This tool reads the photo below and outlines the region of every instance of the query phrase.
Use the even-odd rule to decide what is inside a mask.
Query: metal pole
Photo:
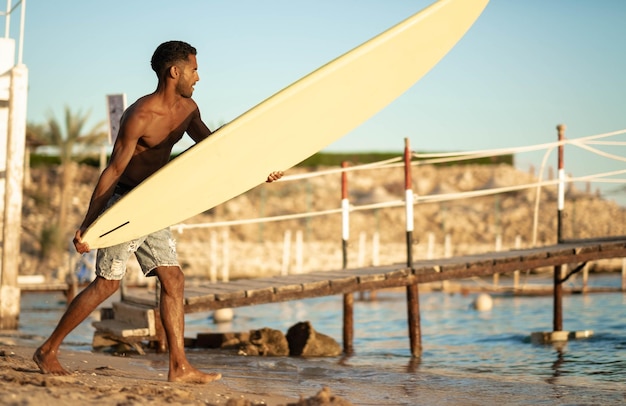
[[[559,244],[563,242],[562,233],[562,214],[564,207],[565,178],[564,167],[564,155],[563,157],[564,147],[563,143],[558,145],[558,180],[557,225],[557,243]],[[563,331],[562,299],[563,295],[561,277],[562,279],[562,265],[558,265],[554,267],[554,304],[553,331]],[[566,126],[562,124],[557,126],[559,143],[565,139]]]
[[[413,223],[413,197],[411,171],[411,159],[410,142],[408,138],[405,138],[404,162],[405,164],[404,168],[405,172],[405,201],[406,223],[406,234],[407,256],[407,266],[411,269],[413,264],[412,251],[412,247],[413,239],[412,241]]]
[[[25,21],[25,16],[26,0],[22,0],[21,3],[21,16],[20,27],[19,42],[18,55],[17,64],[20,65],[22,64],[23,56],[24,31]]]
[[[354,310],[354,302],[353,293],[348,293],[343,295],[343,307],[344,315],[343,334],[344,354],[348,355],[352,355],[354,351],[353,348],[354,322],[353,324]],[[347,172],[343,170],[341,178],[342,186],[341,188],[342,192],[341,200],[342,212],[342,252],[343,256],[342,265],[342,269],[347,269],[348,257],[347,249],[349,236],[349,206],[348,191]],[[345,160],[342,164],[342,168],[347,168],[348,164]]]
[[[407,294],[407,303],[408,323],[410,346],[411,353],[413,357],[417,357],[421,355],[422,351],[420,318],[419,303],[419,295],[418,284],[415,283],[407,286],[406,290]],[[405,166],[405,199],[406,221],[407,266],[412,271],[413,260],[412,253],[413,238],[412,234],[413,230],[413,198],[411,174],[411,161],[412,155],[410,149],[410,144],[408,138],[405,138],[404,160]]]
[[[345,269],[347,268],[347,250],[349,235],[349,204],[347,182],[347,175],[346,171],[342,171],[341,180],[342,184],[341,185],[342,194],[341,198],[342,218],[342,268]],[[348,164],[345,160],[342,164],[342,168],[347,168]]]
[[[10,32],[10,24],[11,4],[11,0],[7,0],[6,12],[5,17],[5,38],[9,38]]]

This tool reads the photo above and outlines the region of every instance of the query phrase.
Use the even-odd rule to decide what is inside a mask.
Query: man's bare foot
[[[203,384],[204,383],[209,383],[221,379],[221,373],[206,373],[202,372],[191,366],[186,366],[179,369],[175,371],[171,369],[168,376],[168,381],[172,382],[195,383]]]
[[[41,347],[36,350],[33,356],[33,360],[37,365],[40,369],[43,374],[47,374],[58,375],[62,376],[65,375],[71,375],[71,373],[64,369],[59,362],[55,351],[48,352],[44,352]]]

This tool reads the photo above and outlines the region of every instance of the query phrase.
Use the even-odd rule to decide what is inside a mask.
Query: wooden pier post
[[[562,230],[562,214],[564,207],[565,181],[564,162],[564,145],[560,144],[558,147],[558,195],[557,218],[557,244],[563,243]],[[556,265],[554,268],[554,304],[553,331],[563,331],[562,299],[563,294],[562,285],[562,265]],[[557,126],[559,143],[564,140],[566,127],[563,123]]]
[[[405,162],[405,199],[406,221],[407,268],[413,269],[413,257],[412,253],[413,237],[413,198],[411,174],[411,163],[412,155],[411,153],[409,139],[405,137],[404,164]],[[407,307],[409,336],[411,353],[413,357],[418,357],[422,354],[421,334],[418,284],[414,283],[407,286],[406,290],[407,294]]]
[[[354,302],[353,293],[346,293],[343,297],[343,310],[344,314],[343,333],[343,346],[344,354],[349,355],[353,355],[353,345],[354,325],[353,321],[354,315]],[[342,194],[341,198],[342,216],[342,252],[343,258],[342,265],[342,269],[347,269],[348,259],[348,254],[347,250],[349,237],[349,205],[347,179],[347,173],[343,170],[341,179],[342,181]],[[342,168],[347,168],[348,164],[345,160],[342,164]]]

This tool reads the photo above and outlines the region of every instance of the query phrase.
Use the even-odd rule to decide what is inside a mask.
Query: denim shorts
[[[172,236],[169,228],[167,228],[127,242],[104,248],[97,249],[96,274],[108,280],[121,280],[126,272],[126,265],[131,255],[134,254],[145,276],[156,276],[155,269],[161,266],[179,266],[176,249],[176,243]],[[107,208],[121,198],[119,194],[114,194],[107,204]]]

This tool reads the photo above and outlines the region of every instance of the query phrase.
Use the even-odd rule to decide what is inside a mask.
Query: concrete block
[[[531,333],[531,342],[534,344],[539,344],[562,343],[572,339],[577,339],[588,338],[592,336],[594,332],[591,330],[583,330],[579,331],[564,331],[542,332],[535,332]]]
[[[142,328],[147,329],[148,333],[147,335],[152,336],[156,335],[156,326],[155,313],[154,309],[142,306],[119,302],[114,302],[112,305],[115,320],[131,326],[136,329],[140,329]]]
[[[117,320],[103,320],[105,321],[94,322],[93,325],[99,333],[100,332],[107,333],[113,336],[118,337],[126,338],[131,337],[148,337],[152,336],[148,328],[143,328],[134,326],[130,324]]]
[[[568,341],[569,336],[570,332],[568,331],[554,331],[550,332],[535,332],[531,333],[531,342],[535,344],[548,344],[558,342],[564,342]]]

